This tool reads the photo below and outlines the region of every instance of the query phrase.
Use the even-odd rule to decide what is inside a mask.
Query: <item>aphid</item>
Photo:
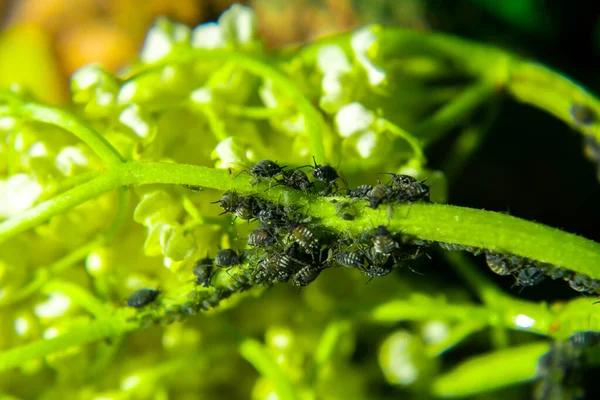
[[[293,277],[293,284],[296,286],[302,287],[306,286],[312,282],[318,277],[322,270],[322,269],[317,266],[313,265],[307,265],[299,270]]]
[[[332,167],[326,164],[322,165],[318,165],[313,155],[314,165],[312,175],[312,177],[329,185],[335,184],[339,176],[336,170]]]
[[[213,264],[213,260],[209,258],[205,258],[197,261],[193,268],[193,275],[197,278],[196,283],[201,286],[208,287],[211,279],[214,267]]]
[[[267,271],[271,271],[271,273],[277,281],[283,282],[287,281],[296,270],[296,265],[294,259],[290,255],[282,253],[272,255],[266,259],[261,267]]]
[[[259,161],[254,165],[250,168],[250,174],[257,178],[273,178],[282,173],[285,167],[280,167],[277,163],[267,159]]]
[[[309,180],[307,175],[302,171],[298,169],[292,169],[282,173],[281,178],[277,182],[291,188],[298,190],[302,190],[306,192],[312,187],[312,183]]]
[[[255,217],[260,210],[260,206],[258,200],[253,197],[249,196],[240,198],[235,208],[234,212],[237,217],[244,220],[249,220]]]
[[[423,182],[416,182],[402,190],[402,194],[398,200],[411,202],[418,201],[423,201],[430,202],[430,187]]]
[[[365,256],[360,252],[341,252],[335,255],[335,259],[338,263],[346,267],[363,269],[365,268],[366,260]]]
[[[462,245],[451,243],[442,242],[438,242],[438,245],[443,249],[449,251],[461,251],[464,249]]]
[[[372,278],[385,276],[392,272],[393,268],[393,266],[388,264],[384,264],[382,265],[372,265],[365,269],[363,271],[364,274]]]
[[[388,185],[380,184],[373,187],[369,193],[367,197],[369,201],[369,207],[375,209],[380,205],[378,204],[386,203],[393,194],[393,191]]]
[[[240,198],[235,191],[229,191],[224,193],[218,201],[212,203],[219,203],[220,207],[225,211],[219,215],[225,214],[226,212],[234,213],[239,203]]]
[[[568,276],[570,272],[568,270],[558,266],[550,266],[546,272],[547,276],[554,280],[559,279],[566,279]]]
[[[236,251],[232,249],[221,249],[217,254],[214,260],[214,263],[217,267],[226,268],[241,264],[242,262],[242,257],[236,253]]]
[[[267,247],[273,245],[276,241],[276,239],[268,230],[259,228],[251,232],[250,233],[247,240],[250,246],[263,247]]]
[[[263,226],[284,227],[287,223],[287,218],[286,213],[283,207],[277,204],[266,203],[261,205],[261,210],[256,214],[256,218]]]
[[[388,184],[394,189],[404,189],[417,182],[417,180],[413,177],[408,175],[389,173],[385,173],[383,174],[388,174],[391,176],[391,180]]]
[[[306,250],[309,251],[315,250],[319,242],[316,238],[314,233],[305,226],[299,225],[292,228],[292,234],[296,242]]]
[[[508,264],[506,257],[504,255],[487,251],[486,252],[486,260],[487,264],[492,271],[497,274],[503,276],[509,275],[513,270],[514,268]]]
[[[375,234],[372,239],[373,249],[375,253],[386,255],[390,255],[398,248],[398,244],[384,225],[380,225],[377,229]]]
[[[592,286],[594,280],[588,276],[579,273],[575,273],[568,281],[571,288],[577,291],[582,292],[586,292],[594,290]]]
[[[516,275],[515,286],[520,286],[524,287],[529,286],[533,286],[544,280],[545,276],[542,271],[538,268],[534,266],[530,266],[525,268],[524,268]]]
[[[195,185],[191,185],[183,184],[181,186],[189,190],[196,192],[200,192],[204,190],[204,188],[200,186]]]
[[[570,109],[571,116],[572,116],[576,123],[583,125],[590,125],[594,123],[596,119],[595,113],[592,109],[587,106],[579,104],[573,104]]]
[[[129,307],[137,308],[141,308],[146,306],[155,301],[161,291],[148,288],[143,288],[137,290],[128,297],[127,303]]]
[[[347,196],[353,198],[367,199],[369,196],[369,194],[373,188],[373,186],[371,185],[361,185],[354,189],[348,190],[347,191]]]

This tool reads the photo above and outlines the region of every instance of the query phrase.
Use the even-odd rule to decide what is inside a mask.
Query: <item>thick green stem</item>
[[[0,242],[49,219],[101,194],[121,186],[163,183],[168,184],[186,184],[222,190],[232,189],[257,195],[272,201],[303,206],[303,212],[321,220],[322,225],[338,232],[342,232],[356,236],[379,225],[387,225],[390,229],[424,240],[439,241],[509,253],[562,267],[600,279],[600,244],[541,224],[520,219],[506,214],[441,204],[418,203],[390,206],[385,213],[385,205],[374,211],[365,207],[361,215],[352,222],[338,217],[335,205],[329,199],[305,194],[301,192],[276,186],[265,192],[263,186],[250,186],[248,177],[233,178],[224,171],[198,166],[182,164],[130,162],[111,168],[98,177],[76,188],[70,190],[52,199],[39,204],[17,216],[0,223]]]

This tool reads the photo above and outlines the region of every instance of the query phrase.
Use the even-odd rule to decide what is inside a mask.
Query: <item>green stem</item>
[[[167,65],[197,62],[212,62],[216,61],[233,63],[242,68],[264,79],[271,80],[276,87],[285,91],[288,95],[291,102],[296,105],[303,116],[307,134],[310,139],[310,150],[320,164],[324,162],[323,133],[321,119],[317,110],[305,96],[294,82],[282,73],[267,63],[243,54],[224,50],[214,50],[188,49],[187,51],[168,57],[163,61],[153,65],[148,69],[135,76],[131,77],[128,82],[135,81],[136,77],[144,75],[153,71],[160,71]]]
[[[537,376],[537,362],[539,358],[550,350],[550,342],[537,342],[493,352],[474,357],[436,379],[432,391],[435,396],[447,398],[472,396],[477,395],[511,385],[534,380]]]
[[[387,225],[390,230],[399,231],[419,239],[445,242],[487,249],[498,252],[504,252],[563,267],[600,280],[600,244],[556,229],[501,213],[440,204],[418,203],[406,204],[389,207],[388,212],[381,212],[384,206],[377,210],[364,208],[361,215],[353,221],[347,221],[337,217],[336,208],[329,199],[316,197],[282,187],[276,187],[266,191],[264,185],[250,186],[248,177],[233,178],[224,171],[203,167],[183,164],[130,162],[111,168],[96,178],[47,201],[41,203],[17,216],[0,223],[0,242],[37,225],[88,200],[121,186],[151,184],[186,184],[222,190],[235,190],[260,196],[270,201],[303,206],[303,211],[317,219],[327,228],[352,235],[358,235],[379,225]]]
[[[414,135],[425,143],[430,143],[438,139],[444,134],[468,118],[475,110],[479,106],[491,98],[498,88],[495,83],[488,81],[481,81],[464,90],[461,94],[457,96],[451,101],[442,107],[430,117],[412,130]]]
[[[238,348],[242,357],[255,367],[261,374],[269,379],[273,385],[277,394],[277,398],[281,400],[293,400],[298,398],[292,383],[289,378],[275,361],[271,355],[267,351],[261,343],[253,339],[244,339]]]
[[[117,150],[102,136],[88,126],[81,120],[70,113],[61,109],[31,102],[24,103],[13,93],[6,91],[0,92],[0,99],[9,101],[10,105],[9,111],[22,118],[53,125],[61,128],[77,137],[85,143],[108,165],[121,164],[124,160]]]
[[[381,117],[378,121],[381,126],[385,130],[389,130],[390,132],[406,141],[412,149],[416,158],[417,162],[422,166],[426,164],[426,159],[421,146],[417,138],[398,126],[387,120]]]
[[[137,325],[124,323],[123,321],[115,317],[110,319],[92,320],[71,329],[73,330],[53,338],[34,342],[33,343],[13,348],[0,354],[0,371],[5,371],[17,367],[30,360],[41,358],[53,353],[73,347],[82,345],[109,338],[117,337],[128,331],[137,329]]]

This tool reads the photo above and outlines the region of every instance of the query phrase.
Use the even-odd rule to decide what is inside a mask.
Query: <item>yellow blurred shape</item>
[[[109,71],[116,71],[136,56],[137,50],[137,45],[131,37],[118,28],[92,21],[73,27],[57,40],[57,51],[63,65],[65,72],[69,75],[82,66],[91,63],[101,63]]]
[[[39,100],[52,104],[64,103],[67,99],[66,93],[62,85],[62,76],[57,62],[52,51],[51,38],[41,29],[32,25],[19,25],[11,28],[0,35],[0,88],[7,88],[16,83],[32,93]]]

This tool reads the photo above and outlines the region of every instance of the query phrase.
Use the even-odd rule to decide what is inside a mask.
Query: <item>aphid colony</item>
[[[421,254],[420,249],[411,239],[397,232],[390,232],[386,226],[381,225],[362,233],[358,238],[352,238],[344,234],[337,234],[322,227],[318,222],[300,212],[297,206],[284,206],[266,201],[256,196],[239,194],[228,190],[217,202],[223,210],[222,214],[230,213],[239,219],[258,222],[259,227],[248,234],[246,250],[221,249],[213,259],[207,257],[197,260],[192,269],[196,285],[210,290],[195,290],[189,294],[190,301],[182,305],[170,306],[162,316],[151,312],[142,315],[142,324],[152,323],[170,323],[186,315],[190,315],[217,306],[222,299],[229,297],[232,293],[244,291],[254,286],[291,281],[295,286],[303,287],[314,281],[323,270],[332,267],[345,267],[357,269],[370,278],[385,276],[408,261],[415,259]],[[301,168],[289,169],[269,160],[262,160],[244,172],[252,176],[251,185],[266,181],[271,184],[284,186],[318,196],[340,195],[343,191],[351,204],[359,199],[367,200],[369,207],[376,208],[381,204],[422,201],[429,201],[429,187],[411,176],[391,174],[390,182],[374,186],[362,185],[355,189],[339,189],[340,174],[330,165],[308,165],[312,170],[313,182]],[[159,296],[159,290],[141,289],[132,294],[128,301],[129,307],[142,308],[152,304]],[[232,277],[230,286],[213,285],[214,275],[219,269]],[[352,213],[342,212],[339,216],[343,219],[353,219]]]
[[[505,253],[498,253],[474,247],[439,242],[440,247],[452,251],[466,251],[476,255],[484,254],[489,268],[495,273],[502,276],[513,276],[515,280],[514,286],[521,287],[534,286],[548,277],[554,280],[561,279],[569,283],[570,287],[579,292],[600,294],[600,281],[583,274],[570,271],[561,267],[514,255]]]

